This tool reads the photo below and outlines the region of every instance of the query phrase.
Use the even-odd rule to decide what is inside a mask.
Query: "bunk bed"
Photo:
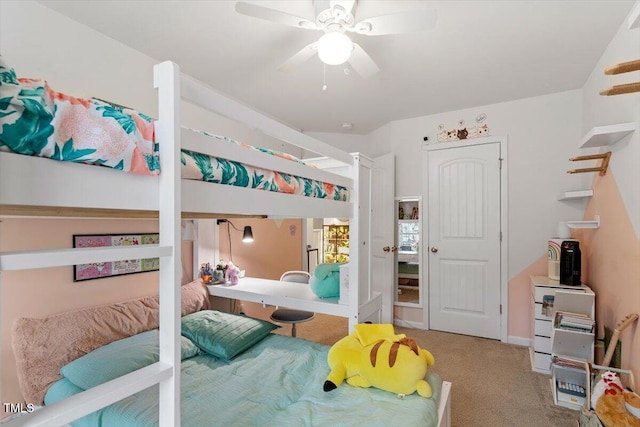
[[[53,161],[49,159],[0,151],[0,215],[63,216],[136,218],[159,217],[160,244],[125,247],[82,248],[0,253],[0,271],[53,267],[137,258],[160,258],[158,330],[159,347],[156,362],[113,379],[7,423],[7,427],[18,425],[48,426],[66,424],[156,385],[159,425],[179,426],[181,419],[181,304],[180,278],[181,270],[181,218],[222,218],[234,216],[262,216],[295,218],[350,217],[350,248],[349,301],[344,313],[349,319],[350,330],[357,323],[367,320],[381,310],[381,297],[373,288],[370,263],[371,161],[361,154],[349,154],[309,137],[221,95],[203,84],[180,74],[177,64],[165,62],[154,67],[154,85],[158,90],[159,115],[155,129],[155,140],[158,144],[161,173],[155,176],[141,176],[81,163]],[[277,171],[306,179],[348,188],[349,199],[342,198],[338,200],[281,193],[181,178],[181,149]],[[270,136],[347,164],[347,173],[339,175],[314,168],[238,144],[211,144],[209,135],[180,127],[181,101],[191,102],[208,110],[249,125]],[[449,383],[444,382],[438,408],[438,425],[447,425],[449,418]]]

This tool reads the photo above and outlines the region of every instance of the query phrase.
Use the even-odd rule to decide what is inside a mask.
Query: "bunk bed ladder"
[[[154,86],[158,91],[159,119],[156,123],[156,139],[159,143],[162,170],[159,187],[159,222],[160,244],[174,247],[173,256],[160,259],[160,301],[159,322],[160,326],[159,349],[160,362],[169,365],[173,368],[173,376],[160,382],[159,401],[159,426],[180,426],[180,371],[181,355],[180,351],[181,321],[181,290],[179,285],[181,281],[181,214],[180,151],[181,147],[180,118],[181,97],[180,92],[180,72],[177,64],[166,61],[154,67]]]

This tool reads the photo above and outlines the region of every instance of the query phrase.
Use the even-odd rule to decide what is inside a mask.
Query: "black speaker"
[[[580,278],[581,274],[581,253],[578,241],[563,241],[561,245],[559,283],[564,285],[575,286],[580,286],[581,284]]]

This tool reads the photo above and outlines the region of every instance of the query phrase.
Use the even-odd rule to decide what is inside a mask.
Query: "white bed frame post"
[[[180,349],[181,321],[181,224],[180,141],[180,68],[172,62],[164,62],[154,67],[154,86],[158,91],[159,119],[156,123],[156,139],[159,143],[161,167],[159,190],[159,222],[160,246],[173,246],[173,256],[160,258],[160,273],[159,293],[160,299],[159,322],[159,361],[173,367],[173,375],[159,383],[159,425],[180,427],[180,366],[181,358]]]
[[[351,200],[353,204],[353,211],[350,220],[349,234],[350,238],[349,273],[349,333],[353,332],[356,324],[368,320],[373,313],[368,310],[369,305],[363,304],[372,300],[371,265],[370,261],[371,215],[371,173],[372,161],[359,153],[353,153],[353,187],[351,191]]]

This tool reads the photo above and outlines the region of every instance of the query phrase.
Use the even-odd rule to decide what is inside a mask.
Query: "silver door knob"
[[[439,250],[435,247],[433,247],[430,249],[432,253],[437,253],[438,251]]]

